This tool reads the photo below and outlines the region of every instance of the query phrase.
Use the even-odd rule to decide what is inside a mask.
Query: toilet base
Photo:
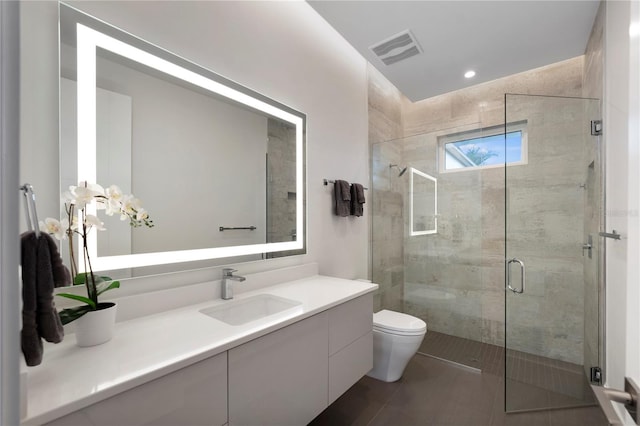
[[[423,340],[425,334],[415,335],[394,335],[379,331],[374,329],[373,336],[374,368],[367,373],[367,376],[386,382],[394,382],[400,379],[410,359],[414,356]]]
[[[369,377],[371,377],[378,380],[386,382],[393,382],[397,381],[401,378],[404,371],[404,368],[403,370],[400,374],[396,374],[392,376],[389,376],[387,372],[373,371],[376,369],[372,369],[371,371],[366,374]]]

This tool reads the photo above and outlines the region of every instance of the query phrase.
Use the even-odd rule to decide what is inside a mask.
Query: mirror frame
[[[437,180],[438,179],[431,176],[412,167],[410,169],[410,236],[426,235],[433,234],[437,233]],[[423,178],[433,181],[434,185],[434,225],[433,229],[431,229],[420,231],[414,231],[414,175],[417,175]]]
[[[110,256],[98,256],[97,245],[97,231],[93,228],[87,241],[94,271],[112,270],[214,259],[229,257],[305,249],[306,245],[304,160],[306,127],[306,115],[236,83],[194,63],[99,20],[61,2],[60,7],[60,20],[67,19],[76,26],[77,69],[77,140],[84,142],[77,144],[78,161],[77,165],[78,181],[96,182],[96,69],[97,49],[101,48],[196,86],[216,96],[294,125],[296,130],[296,227],[299,231],[293,241],[245,245]],[[87,208],[87,214],[96,214],[93,204]]]

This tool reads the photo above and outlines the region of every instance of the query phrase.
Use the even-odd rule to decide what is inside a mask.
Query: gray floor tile
[[[592,407],[578,408],[558,410],[553,410],[549,412],[550,424],[552,426],[607,426],[609,423],[599,407],[596,406]]]
[[[492,426],[550,426],[548,411],[544,411],[540,412],[513,413],[507,414],[503,412],[494,412],[494,416],[490,424]]]
[[[502,378],[493,374],[474,372],[462,367],[426,356],[417,355],[409,363],[402,378],[394,383],[386,383],[367,377],[363,378],[314,420],[311,424],[315,426],[327,425],[336,426],[414,426],[421,425],[444,426],[599,426],[607,423],[598,407],[592,407],[504,414],[504,382]],[[547,405],[553,392],[545,389],[511,380],[509,390],[511,409],[524,409]]]
[[[387,426],[391,425],[398,426],[409,426],[430,425],[428,419],[412,417],[411,415],[397,408],[391,407],[386,407],[378,413],[368,426]]]
[[[350,389],[338,399],[327,409],[312,421],[309,425],[318,426],[337,426],[341,425],[348,426],[367,426],[375,416],[398,389],[399,383],[388,383],[376,380],[369,377],[365,376]]]
[[[548,390],[514,380],[507,379],[506,400],[506,406],[508,411],[532,410],[541,407],[547,407],[549,402]],[[502,388],[499,397],[502,400],[505,391]],[[500,386],[504,386],[502,382]]]

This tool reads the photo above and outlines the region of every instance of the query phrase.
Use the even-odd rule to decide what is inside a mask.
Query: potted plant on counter
[[[69,245],[70,267],[74,285],[85,285],[87,296],[70,293],[57,293],[58,296],[82,302],[84,304],[61,310],[59,315],[63,325],[76,321],[76,338],[78,346],[92,346],[104,343],[112,338],[115,321],[116,305],[112,302],[99,302],[99,296],[108,290],[119,288],[120,282],[105,276],[96,275],[93,271],[87,243],[90,231],[94,228],[99,231],[105,231],[104,223],[95,215],[87,213],[87,206],[95,203],[96,210],[105,210],[105,214],[111,216],[118,214],[122,221],[128,221],[131,227],[138,227],[142,226],[153,227],[153,223],[140,201],[131,194],[124,195],[118,186],[113,185],[105,189],[99,185],[80,182],[79,186],[71,186],[62,195],[65,207],[65,217],[60,220],[48,218],[40,222],[40,231],[54,235],[59,240],[68,239]],[[78,273],[78,265],[74,248],[74,235],[79,235],[82,246],[82,272]]]

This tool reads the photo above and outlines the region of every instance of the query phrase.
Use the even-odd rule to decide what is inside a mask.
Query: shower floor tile
[[[510,382],[518,383],[535,388],[539,388],[549,398],[548,407],[557,407],[593,405],[595,401],[582,366],[566,362],[508,349],[507,354],[507,376]],[[436,332],[430,331],[426,335],[418,353],[481,370],[483,373],[502,377],[504,373],[505,358],[503,347],[484,343]],[[529,408],[524,405],[521,409]]]

